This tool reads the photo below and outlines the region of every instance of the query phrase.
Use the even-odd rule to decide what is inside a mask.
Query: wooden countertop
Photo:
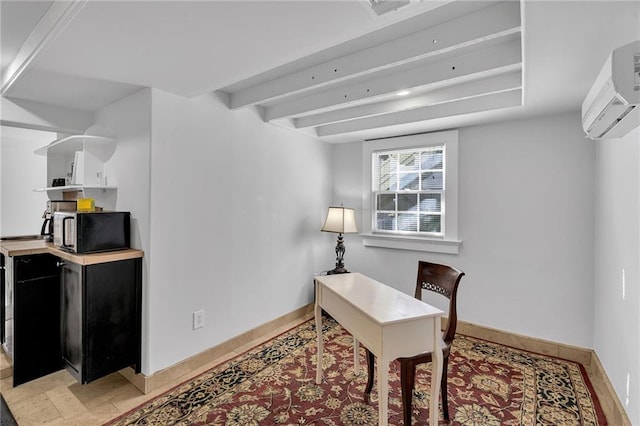
[[[35,254],[48,253],[77,264],[83,265],[87,265],[117,261],[143,257],[144,253],[142,250],[132,249],[119,250],[106,252],[86,254],[76,254],[67,252],[59,249],[52,244],[41,239],[34,240],[12,240],[0,241],[0,253],[10,257]]]

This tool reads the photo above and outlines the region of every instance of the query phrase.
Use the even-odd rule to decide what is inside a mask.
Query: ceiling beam
[[[494,73],[502,67],[512,67],[521,64],[521,41],[518,33],[517,37],[511,36],[509,41],[455,56],[447,57],[437,61],[428,60],[426,65],[406,69],[402,71],[380,72],[370,78],[347,87],[341,87],[332,89],[276,104],[265,108],[265,119],[269,121],[316,111],[327,110],[380,96],[393,94],[401,90],[440,84],[450,84],[450,81],[474,78],[483,73]]]
[[[497,93],[435,105],[376,116],[316,127],[318,137],[329,136],[396,125],[427,121],[428,120],[502,108],[522,106],[522,89],[518,89],[509,91]]]
[[[426,92],[415,96],[404,98],[395,98],[391,100],[362,105],[316,114],[301,117],[293,119],[293,123],[296,128],[306,128],[371,116],[391,113],[396,111],[416,108],[493,93],[510,90],[522,87],[522,73],[519,65],[518,70],[489,77],[465,82]]]
[[[73,19],[84,5],[86,4],[87,0],[73,0],[71,1],[53,1],[51,5],[26,39],[15,57],[7,67],[3,76],[1,92],[3,97],[9,95],[11,90],[28,69],[34,62],[39,54],[47,49]]]
[[[519,32],[521,28],[520,11],[520,1],[506,1],[460,17],[361,51],[310,67],[300,71],[237,91],[230,93],[230,108],[234,109],[271,100],[321,87],[352,78],[365,76],[374,72],[413,62],[492,39]]]
[[[93,124],[93,113],[85,111],[76,110],[69,108],[36,102],[4,97],[0,97],[0,109],[2,113],[0,120],[0,125],[11,127],[15,127],[71,134],[77,133],[82,134],[89,127]]]

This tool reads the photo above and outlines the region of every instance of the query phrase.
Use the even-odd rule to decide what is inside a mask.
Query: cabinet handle
[[[65,262],[56,262],[56,266],[59,267],[64,266],[65,264]]]

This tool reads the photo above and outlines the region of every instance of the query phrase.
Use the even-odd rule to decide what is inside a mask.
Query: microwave
[[[125,249],[130,247],[130,212],[115,212],[101,211],[99,212],[55,212],[53,218],[53,239],[54,245],[61,249],[80,254]]]

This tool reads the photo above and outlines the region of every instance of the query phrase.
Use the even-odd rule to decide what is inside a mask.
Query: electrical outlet
[[[193,312],[193,330],[204,327],[205,325],[205,312],[204,310],[201,310]]]

